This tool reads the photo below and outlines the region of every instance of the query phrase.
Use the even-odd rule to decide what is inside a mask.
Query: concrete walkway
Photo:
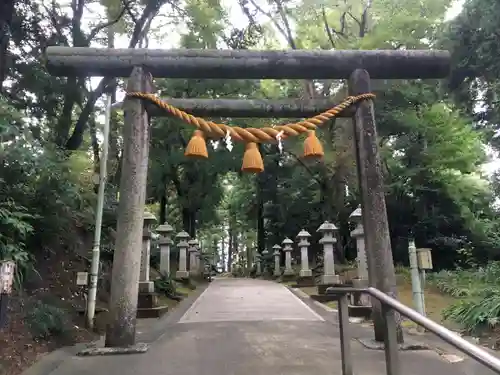
[[[148,352],[144,354],[100,357],[74,357],[62,363],[51,375],[109,375],[113,374],[128,375],[281,375],[337,375],[341,375],[340,346],[337,327],[323,318],[321,310],[315,311],[285,287],[279,284],[260,280],[240,279],[221,279],[213,282],[181,317],[167,326],[166,333],[152,344]],[[463,366],[448,363],[433,351],[401,352],[402,368],[401,375],[462,375],[470,373]],[[353,339],[352,348],[355,375],[385,375],[384,352],[367,350]]]

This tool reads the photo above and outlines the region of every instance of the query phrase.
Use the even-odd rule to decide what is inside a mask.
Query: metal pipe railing
[[[384,322],[386,327],[385,351],[387,375],[400,375],[399,367],[398,348],[396,337],[396,327],[391,327],[386,324],[394,320],[388,318],[388,314],[392,314],[396,311],[420,326],[433,333],[463,353],[474,359],[498,374],[500,374],[500,359],[478,346],[473,344],[439,324],[422,315],[379,290],[375,288],[371,287],[363,289],[355,288],[329,287],[325,293],[338,296],[340,337],[341,341],[341,351],[343,366],[343,375],[352,375],[352,358],[350,358],[350,349],[349,345],[350,339],[348,329],[349,319],[347,311],[348,308],[347,295],[351,293],[365,293],[376,299],[382,304]]]

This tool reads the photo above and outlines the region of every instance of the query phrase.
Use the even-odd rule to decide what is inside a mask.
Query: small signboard
[[[14,277],[15,263],[12,261],[4,261],[0,263],[0,294],[10,294],[12,290],[12,286]]]
[[[80,286],[84,286],[88,284],[88,272],[77,272],[76,284]]]

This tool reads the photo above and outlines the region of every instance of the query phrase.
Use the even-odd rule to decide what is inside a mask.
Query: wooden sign
[[[76,284],[80,286],[84,286],[88,284],[88,272],[77,272]]]

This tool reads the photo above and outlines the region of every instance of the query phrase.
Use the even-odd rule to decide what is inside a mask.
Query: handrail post
[[[396,320],[394,316],[395,312],[393,309],[388,306],[382,301],[380,301],[381,305],[382,314],[384,323],[385,334],[384,339],[384,345],[386,368],[386,375],[400,375],[399,347],[397,333]]]
[[[341,350],[342,372],[343,375],[353,375],[352,357],[350,343],[351,338],[349,330],[348,302],[347,293],[341,293],[338,298],[338,313],[340,340]]]
[[[390,296],[373,287],[365,288],[327,287],[326,294],[337,296],[354,292],[361,293],[366,293],[381,303],[382,326],[383,330],[385,347],[386,371],[387,375],[400,375],[399,344],[397,341],[397,334],[394,328],[395,321],[393,316],[396,312],[404,316],[437,336],[463,353],[482,364],[497,374],[500,374],[500,359],[479,346],[472,344],[455,333],[406,306]],[[339,322],[342,322],[341,331],[341,342],[346,342],[342,329],[346,327],[348,320],[347,314],[343,316],[339,311]],[[342,311],[342,305],[339,300],[339,310]]]

